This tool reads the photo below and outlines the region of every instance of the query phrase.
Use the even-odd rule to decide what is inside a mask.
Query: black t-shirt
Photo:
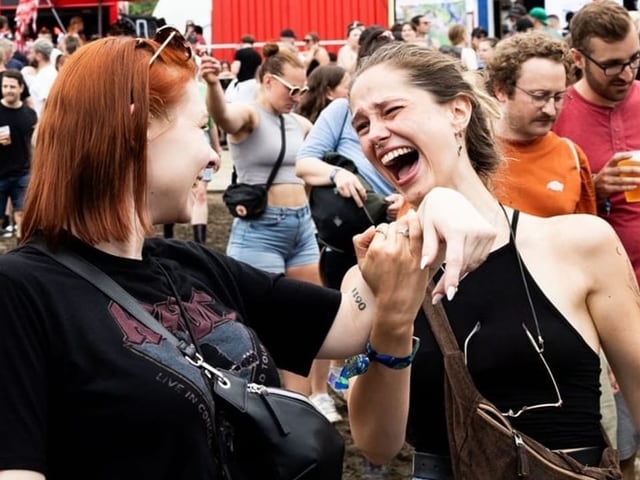
[[[9,145],[0,145],[0,178],[23,175],[28,173],[30,167],[31,149],[31,140],[37,119],[37,115],[35,111],[23,104],[19,109],[9,108],[0,103],[0,126],[8,125],[10,128],[11,142]]]
[[[199,371],[187,363],[174,347],[123,311],[96,288],[29,245],[0,257],[0,290],[3,299],[0,320],[0,426],[0,469],[27,469],[43,472],[48,480],[69,479],[125,480],[156,479],[218,480],[209,443],[214,442],[210,393]],[[142,260],[114,257],[72,239],[72,248],[107,273],[178,337],[189,338],[170,284],[174,284],[209,364],[229,369],[260,383],[278,385],[277,367],[306,374],[335,316],[340,302],[340,294],[309,284],[266,273],[195,244],[172,240],[148,239]]]
[[[234,60],[240,61],[240,68],[237,77],[238,82],[240,82],[254,78],[256,70],[260,65],[262,61],[260,54],[250,47],[239,48],[235,53]]]

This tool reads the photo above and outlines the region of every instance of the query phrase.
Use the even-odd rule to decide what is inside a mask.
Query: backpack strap
[[[574,143],[570,139],[565,137],[561,137],[568,145],[570,148],[573,154],[577,170],[580,171],[580,162],[578,154]]]

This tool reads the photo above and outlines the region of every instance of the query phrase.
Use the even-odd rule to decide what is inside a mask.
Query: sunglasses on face
[[[192,50],[190,45],[179,30],[172,26],[166,25],[157,30],[154,36],[153,40],[161,45],[153,54],[149,61],[149,65],[151,66],[165,48],[169,47],[180,52],[184,52],[185,60],[191,59],[192,55]],[[145,39],[138,39],[139,46]]]
[[[310,89],[306,86],[302,87],[292,85],[278,75],[272,74],[272,77],[280,83],[289,90],[290,97],[294,97],[298,95],[303,95]]]
[[[305,38],[304,41],[306,43],[311,43],[312,41],[313,40],[309,38]]]

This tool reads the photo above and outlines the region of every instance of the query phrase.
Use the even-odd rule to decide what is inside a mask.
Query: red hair
[[[39,231],[52,243],[58,243],[65,231],[70,229],[83,241],[92,245],[108,241],[127,241],[132,233],[132,211],[136,215],[146,234],[153,231],[146,204],[147,160],[147,134],[149,118],[166,116],[169,108],[177,103],[184,94],[187,83],[195,78],[196,66],[192,61],[186,61],[184,54],[170,47],[165,48],[150,67],[149,60],[159,46],[156,42],[125,37],[107,37],[88,44],[69,57],[52,88],[38,126],[30,179],[25,202],[23,226],[23,242]]]

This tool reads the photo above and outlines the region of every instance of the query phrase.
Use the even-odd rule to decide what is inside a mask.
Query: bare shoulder
[[[610,225],[598,216],[587,214],[569,214],[545,218],[533,216],[526,214],[521,214],[521,227],[517,228],[525,235],[517,236],[524,244],[528,244],[530,239],[533,244],[546,246],[545,250],[550,253],[556,253],[566,258],[587,258],[594,260],[602,255],[607,256],[612,253],[621,253],[617,250],[624,250],[618,236]]]

